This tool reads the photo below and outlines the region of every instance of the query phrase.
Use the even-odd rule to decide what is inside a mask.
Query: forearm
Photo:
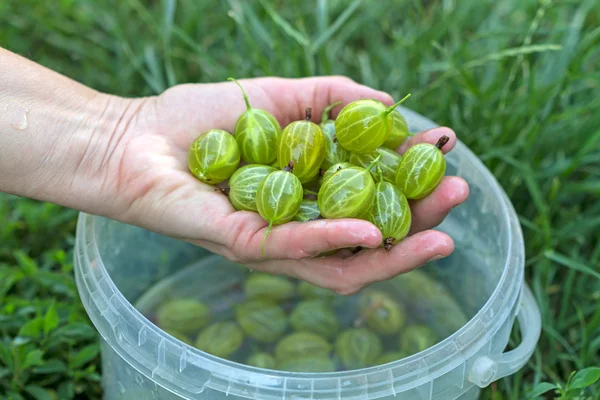
[[[0,48],[0,191],[45,201],[92,212],[102,211],[104,196],[108,197],[110,188],[104,182],[103,169],[117,128],[127,105],[127,100],[118,97],[102,94],[26,59]]]

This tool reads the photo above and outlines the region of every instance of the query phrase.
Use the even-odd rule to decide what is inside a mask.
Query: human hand
[[[440,223],[451,209],[468,197],[468,185],[459,177],[446,177],[434,192],[426,198],[412,203],[413,222],[410,235],[387,252],[379,247],[382,240],[381,232],[369,222],[355,219],[319,220],[301,223],[293,222],[274,227],[265,244],[265,258],[261,254],[261,244],[268,224],[256,213],[235,210],[227,198],[191,175],[187,166],[187,151],[192,141],[202,132],[212,128],[218,128],[233,132],[237,118],[246,109],[240,90],[233,82],[213,84],[187,84],[174,87],[159,96],[137,100],[129,108],[137,110],[130,115],[131,123],[124,129],[116,131],[111,142],[118,143],[108,165],[115,168],[102,173],[113,181],[114,203],[114,218],[193,243],[254,269],[300,278],[319,286],[329,288],[340,294],[350,294],[373,282],[387,279],[420,266],[430,260],[447,256],[453,251],[453,241],[447,234],[429,229]],[[345,104],[360,98],[375,98],[388,105],[394,104],[391,97],[342,77],[319,77],[301,79],[259,78],[240,81],[248,93],[252,107],[265,109],[273,114],[283,127],[292,121],[302,119],[305,107],[312,107],[314,115],[320,115],[325,106],[339,100]],[[451,137],[443,152],[451,151],[456,142],[455,134],[447,127],[416,134],[400,148],[400,152],[419,142],[435,143],[443,134]],[[321,253],[334,249],[350,248],[361,246],[364,250],[356,254],[343,252],[327,257],[319,257]]]

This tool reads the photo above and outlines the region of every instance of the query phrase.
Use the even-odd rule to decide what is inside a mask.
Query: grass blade
[[[362,0],[354,0],[340,15],[328,29],[323,33],[318,36],[313,42],[311,49],[311,53],[316,53],[326,41],[338,31],[352,15],[361,4]]]
[[[292,38],[299,44],[304,47],[308,47],[310,44],[310,39],[294,28],[282,17],[264,0],[260,0],[261,4],[275,24],[281,28],[286,34]]]
[[[600,280],[600,273],[599,273],[586,265],[580,262],[567,257],[556,252],[552,250],[548,250],[543,253],[548,259],[559,264],[572,269],[583,273],[596,278]]]

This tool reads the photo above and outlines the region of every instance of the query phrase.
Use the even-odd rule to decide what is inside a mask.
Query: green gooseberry
[[[366,168],[376,159],[378,155],[382,155],[378,163],[370,169],[371,174],[377,182],[380,178],[378,168],[381,170],[384,180],[392,183],[396,183],[396,173],[402,157],[394,151],[383,147],[380,147],[374,152],[366,154],[360,154],[352,153],[348,161],[354,165]]]
[[[305,198],[302,202],[298,211],[292,220],[295,221],[305,222],[313,220],[318,219],[320,215],[320,212],[318,208],[317,201],[313,200],[306,200]]]
[[[291,164],[283,170],[272,172],[263,179],[259,186],[256,197],[256,203],[258,212],[269,224],[262,243],[262,254],[264,257],[265,251],[265,243],[267,238],[271,231],[273,225],[278,225],[286,223],[292,220],[297,213],[303,200],[303,190],[302,185],[298,177],[293,174],[293,167]]]
[[[277,171],[277,169],[266,165],[254,164],[247,164],[236,170],[229,180],[228,187],[220,189],[223,193],[227,195],[234,208],[239,211],[250,211],[257,212],[256,196],[261,182],[271,173]]]
[[[276,361],[274,357],[268,353],[264,352],[259,352],[251,355],[246,361],[247,365],[265,369],[274,369],[276,366]]]
[[[438,341],[437,336],[431,328],[425,325],[411,325],[406,327],[400,334],[399,340],[400,350],[409,354],[415,354],[435,345]]]
[[[402,240],[408,235],[412,221],[412,216],[410,206],[405,196],[394,184],[382,180],[375,185],[375,199],[368,213],[367,220],[375,225],[381,231],[383,239],[382,244],[387,251],[391,250],[394,243]]]
[[[355,166],[355,165],[349,162],[342,162],[331,165],[324,173],[321,179],[321,184],[330,176],[334,173],[342,169],[349,167]]]
[[[393,121],[392,128],[388,137],[383,144],[384,147],[394,150],[401,146],[410,135],[407,122],[400,112],[397,110],[395,110],[391,113]]]
[[[199,335],[194,346],[197,348],[208,353],[221,358],[227,358],[237,350],[239,349],[242,344],[244,339],[244,335],[242,330],[235,322],[229,321],[224,321],[220,322],[217,322],[205,328]]]
[[[188,334],[196,332],[206,326],[211,321],[211,312],[209,307],[204,303],[192,298],[181,298],[171,300],[161,305],[157,310],[157,323],[160,328],[166,331],[174,330],[183,334]]]
[[[279,163],[279,167],[283,168],[291,163],[293,164],[293,174],[299,178],[300,182],[304,184],[313,180],[318,176],[319,170],[325,156],[325,136],[322,130],[319,126],[311,121],[311,108],[306,108],[306,120],[295,121],[286,126],[282,133],[278,148],[277,157]]]
[[[379,290],[370,289],[363,292],[359,300],[359,309],[362,320],[366,321],[367,326],[373,331],[382,335],[392,335],[398,333],[404,325],[406,321],[406,311],[402,304],[396,301],[388,294]]]
[[[359,154],[365,154],[373,152],[387,140],[392,129],[393,123],[393,117],[389,115],[403,102],[411,95],[409,94],[397,103],[389,107],[385,106],[381,101],[370,99],[361,99],[350,103],[341,110],[335,121],[336,136],[339,143],[342,147],[351,152]]]
[[[368,211],[375,198],[375,184],[373,179],[369,172],[370,168],[377,163],[381,156],[379,156],[368,169],[355,166],[339,169],[325,179],[319,191],[318,198],[318,207],[323,217],[328,219],[343,218],[362,218]]]
[[[331,351],[331,346],[325,338],[315,333],[309,332],[293,332],[282,338],[277,344],[275,348],[275,356],[276,360],[281,361],[302,356],[327,354]]]
[[[288,277],[259,272],[253,272],[249,278],[244,283],[243,288],[247,298],[269,298],[275,300],[285,300],[293,297],[295,293],[295,285]]]
[[[383,345],[379,336],[366,328],[349,328],[341,333],[338,337],[335,343],[335,353],[341,361],[345,368],[350,369],[355,369],[364,368],[373,365],[374,361],[380,356],[383,350]]]
[[[281,126],[272,114],[263,109],[251,108],[247,94],[239,82],[233,78],[228,78],[229,81],[233,81],[241,89],[247,109],[238,119],[235,128],[234,135],[239,147],[242,159],[246,162],[252,164],[263,164],[268,165],[277,160],[277,149],[278,141],[281,135]]]
[[[374,363],[374,365],[381,365],[386,364],[400,360],[404,358],[408,357],[408,354],[402,351],[392,351],[383,354],[376,359]]]
[[[298,293],[305,299],[315,299],[332,300],[336,298],[337,294],[331,290],[324,288],[322,288],[305,281],[301,281],[298,285]]]
[[[285,332],[288,327],[288,318],[284,311],[275,301],[262,298],[258,298],[245,301],[236,305],[234,308],[235,319],[247,335],[259,342],[264,343],[272,343],[279,339]]]
[[[290,314],[289,320],[292,328],[297,331],[310,332],[318,334],[329,339],[333,339],[340,329],[340,325],[333,308],[326,301],[319,299],[312,299],[299,302],[295,308]]]
[[[205,183],[210,184],[217,184],[229,179],[238,167],[240,162],[240,153],[238,145],[235,139],[229,132],[219,129],[212,129],[200,134],[191,145],[188,154],[188,167],[190,171],[196,178]]]
[[[326,355],[319,355],[301,356],[294,358],[283,360],[277,364],[277,369],[282,371],[293,372],[318,373],[334,372],[336,370],[334,362]]]
[[[321,166],[321,169],[325,170],[334,164],[347,161],[350,155],[350,152],[342,147],[337,141],[335,129],[335,121],[328,118],[329,112],[336,106],[342,104],[339,101],[332,104],[325,108],[322,115],[322,121],[320,125],[325,135],[325,155],[324,160]]]
[[[420,143],[408,149],[403,155],[397,171],[395,182],[405,195],[407,199],[414,200],[423,198],[431,194],[441,181],[446,171],[446,160],[442,151],[443,146],[449,141],[449,137],[444,135],[438,141],[435,145],[427,143]]]

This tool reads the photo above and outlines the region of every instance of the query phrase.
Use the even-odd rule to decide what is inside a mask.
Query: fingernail
[[[442,255],[439,254],[429,259],[427,262],[431,262],[444,258]]]

